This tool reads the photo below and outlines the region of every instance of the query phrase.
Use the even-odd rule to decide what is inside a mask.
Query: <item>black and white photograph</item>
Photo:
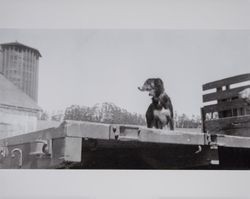
[[[115,1],[100,2],[56,0],[31,2],[30,0],[8,2],[0,0],[0,28],[0,173],[3,180],[2,193],[3,199],[23,198],[101,198],[246,198],[250,161],[250,34],[248,18],[249,1],[241,0],[237,2],[233,0],[203,1],[192,0],[131,2]],[[17,192],[10,193],[11,186]],[[23,192],[25,186],[27,191]]]
[[[13,168],[44,169],[51,168],[94,169],[249,169],[250,141],[249,135],[250,93],[249,52],[249,40],[250,32],[246,30],[65,30],[9,30],[1,29],[1,35],[1,142],[1,168]]]

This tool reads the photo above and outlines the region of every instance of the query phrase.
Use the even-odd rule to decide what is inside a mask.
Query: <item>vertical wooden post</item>
[[[206,133],[205,122],[206,119],[205,116],[204,110],[205,109],[201,108],[201,119],[202,125],[201,123],[202,127],[202,132],[205,133]]]
[[[233,115],[233,110],[232,109],[230,110],[226,110],[225,113],[225,117],[232,117]],[[230,85],[226,85],[226,91],[229,91],[230,89]],[[230,99],[225,99],[225,101],[232,101],[232,98],[228,98]]]
[[[218,117],[221,118],[225,117],[224,116],[224,112],[223,111],[219,111],[218,113]],[[216,90],[217,92],[221,92],[222,91],[222,87],[217,87]],[[217,102],[218,104],[222,102],[222,100],[217,100]]]

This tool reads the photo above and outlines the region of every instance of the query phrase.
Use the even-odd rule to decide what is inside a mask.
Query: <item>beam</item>
[[[211,93],[203,95],[203,102],[207,102],[216,100],[220,100],[229,98],[238,97],[239,92],[240,92],[247,88],[250,88],[250,85],[246,85],[248,86],[244,86],[235,88],[228,90],[216,92]]]
[[[244,74],[231,77],[227,78],[226,78],[219,80],[213,82],[207,83],[202,86],[203,90],[203,91],[215,88],[218,88],[224,86],[233,84],[242,82],[250,80],[250,73],[246,73],[248,74]]]

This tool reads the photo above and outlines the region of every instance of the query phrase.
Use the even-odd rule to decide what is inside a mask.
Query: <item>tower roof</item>
[[[36,49],[23,44],[16,41],[16,42],[5,43],[1,44],[0,45],[4,47],[4,46],[9,47],[19,47],[29,49],[33,51],[38,54],[39,57],[42,57],[39,51]]]
[[[0,107],[1,105],[6,106],[12,106],[20,108],[31,109],[34,111],[36,111],[41,110],[41,109],[33,99],[32,99],[18,88],[11,82],[5,77],[1,74],[0,75]]]

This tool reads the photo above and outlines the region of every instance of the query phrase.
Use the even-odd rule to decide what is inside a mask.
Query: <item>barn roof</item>
[[[1,74],[0,75],[0,106],[12,106],[20,108],[29,109],[33,109],[31,110],[36,111],[41,110],[41,109],[33,99],[32,99],[26,94],[17,87],[5,77]]]

